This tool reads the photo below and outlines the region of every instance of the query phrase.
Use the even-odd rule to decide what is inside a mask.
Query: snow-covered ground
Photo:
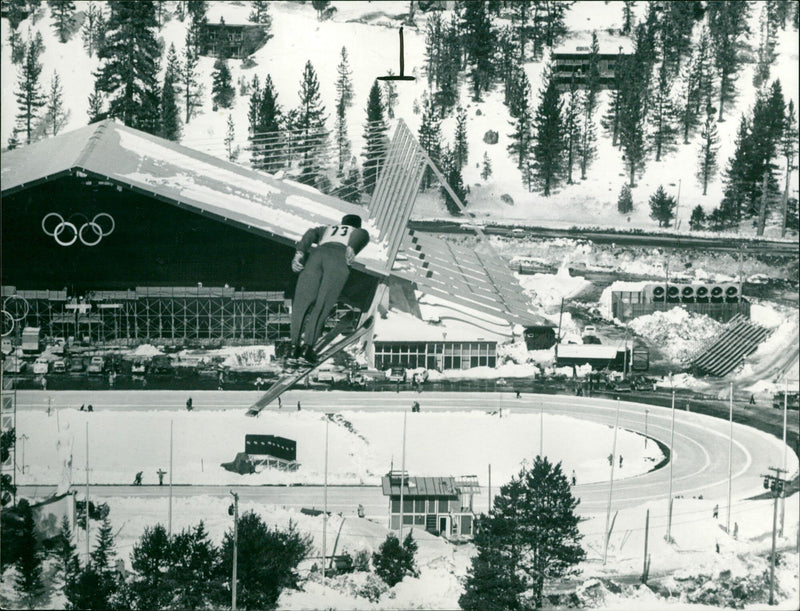
[[[18,414],[19,430],[35,430],[25,445],[26,472],[17,484],[54,483],[70,470],[64,459],[71,454],[73,474],[80,494],[86,422],[89,426],[92,483],[128,483],[136,471],[143,470],[149,480],[156,469],[168,466],[170,422],[173,426],[174,483],[257,484],[287,482],[319,483],[322,478],[325,419],[320,412],[265,413],[255,421],[221,410],[187,412],[151,410],[128,412],[122,404],[116,409],[85,413],[64,405],[49,417],[46,412],[22,410]],[[738,538],[726,534],[727,514],[712,518],[715,499],[679,498],[674,501],[671,545],[664,540],[667,524],[666,500],[627,508],[616,514],[606,563],[602,562],[606,513],[585,515],[580,527],[587,556],[577,596],[599,609],[710,609],[741,581],[761,592],[760,602],[745,608],[763,608],[772,508],[770,500],[734,502],[730,522]],[[431,474],[430,465],[435,464],[438,473],[482,472],[491,453],[494,482],[498,487],[518,469],[520,460],[530,457],[530,440],[538,438],[538,416],[509,411],[491,415],[479,410],[470,412],[424,411],[408,419],[406,468],[413,474]],[[297,609],[337,608],[348,609],[456,609],[474,545],[454,545],[417,529],[419,575],[386,590],[376,604],[360,595],[369,581],[365,574],[331,577],[323,588],[318,575],[308,572],[313,559],[301,567],[306,580],[299,591],[284,591],[279,607]],[[329,425],[329,483],[372,482],[401,456],[401,417],[398,412],[340,412],[350,426]],[[548,434],[544,449],[552,460],[562,460],[567,474],[574,467],[584,482],[607,478],[606,454],[612,433],[610,428],[550,414],[543,419]],[[243,434],[261,431],[297,438],[301,470],[294,474],[265,473],[238,477],[218,467],[243,448]],[[118,554],[129,568],[131,550],[147,526],[168,521],[164,498],[114,497],[108,498]],[[232,522],[226,511],[231,499],[202,496],[172,499],[172,527],[174,532],[196,525],[202,518],[212,540],[219,544]],[[778,540],[782,560],[776,570],[778,609],[794,609],[798,600],[798,557],[793,547],[797,534],[798,494],[786,499],[786,530]],[[328,546],[342,525],[337,551],[374,551],[386,537],[385,519],[358,519],[353,511],[331,516],[327,524]],[[322,550],[323,519],[280,506],[242,499],[239,512],[257,511],[267,523],[285,527],[291,521],[313,537],[316,554]],[[654,443],[644,449],[641,436],[620,430],[617,450],[626,456],[624,477],[635,477],[661,456]],[[646,534],[651,558],[650,588],[638,585]],[[4,596],[9,596],[11,571],[3,575]],[[63,598],[55,597],[50,608],[63,607]],[[645,530],[646,511],[650,512],[649,530]],[[203,396],[198,394],[194,403],[202,406]]]

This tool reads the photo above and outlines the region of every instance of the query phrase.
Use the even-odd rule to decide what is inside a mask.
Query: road
[[[798,242],[763,239],[741,239],[725,237],[704,237],[688,235],[668,235],[652,233],[624,233],[610,231],[519,226],[525,233],[524,237],[586,239],[597,243],[695,249],[731,251],[737,252],[745,248],[749,253],[760,254],[798,256]],[[471,222],[466,218],[458,221],[409,221],[409,227],[415,230],[436,233],[461,233],[472,234],[471,230],[461,228],[461,224]],[[487,235],[502,235],[510,237],[512,229],[518,226],[493,225],[482,227]]]
[[[620,509],[668,497],[670,470],[673,476],[673,495],[687,497],[700,496],[726,501],[728,487],[729,423],[725,420],[676,409],[674,413],[675,426],[673,464],[642,475],[614,480],[612,507]],[[304,410],[332,412],[339,410],[397,411],[408,409],[412,400],[420,400],[424,410],[495,410],[501,407],[563,415],[613,426],[617,407],[615,400],[552,395],[528,395],[516,400],[511,393],[379,393],[292,391],[286,401],[292,405],[300,399]],[[779,439],[750,427],[734,424],[732,450],[732,495],[734,499],[748,498],[762,492],[762,476],[770,467],[783,464],[783,447]],[[91,402],[96,410],[119,409],[128,411],[183,410],[186,392],[164,391],[62,391],[56,397],[58,405],[77,405]],[[643,434],[669,448],[673,411],[667,407],[620,402],[619,427]],[[244,498],[296,508],[322,505],[322,488],[318,486],[266,487],[234,487]],[[371,518],[386,515],[386,502],[378,487],[329,487],[329,506],[332,511],[351,511],[361,502]],[[253,392],[225,392],[209,391],[195,397],[195,404],[210,410],[245,410],[258,394]],[[603,482],[575,486],[575,495],[581,498],[579,513],[590,514],[604,511],[608,500],[609,483]],[[101,496],[167,496],[168,486],[135,487],[124,486],[92,486],[93,494]],[[18,410],[46,409],[48,393],[39,391],[18,391]],[[202,495],[227,496],[231,486],[174,486],[173,494],[185,496]],[[789,472],[797,471],[797,456],[788,451]],[[483,494],[475,500],[477,508],[485,507],[489,499]],[[37,496],[44,493],[43,487],[37,487]],[[558,441],[546,439],[545,445]]]

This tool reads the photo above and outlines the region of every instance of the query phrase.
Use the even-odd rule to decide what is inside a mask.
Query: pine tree
[[[662,156],[675,150],[675,145],[678,135],[678,131],[675,123],[676,115],[671,96],[672,83],[666,60],[660,63],[658,74],[658,84],[655,89],[652,104],[652,112],[649,117],[651,128],[650,136],[652,148],[655,152],[655,162],[660,161]]]
[[[464,184],[461,169],[458,165],[455,158],[454,152],[450,152],[446,155],[445,172],[445,176],[447,183],[463,205],[466,206],[467,202],[466,198],[467,190]],[[452,215],[459,215],[463,212],[461,206],[453,199],[448,190],[441,186],[440,189],[440,194],[443,199],[448,212]]]
[[[255,0],[250,2],[252,10],[248,17],[248,20],[254,23],[264,25],[267,32],[271,27],[272,19],[269,13],[269,6],[270,2],[267,0]]]
[[[703,186],[703,196],[707,194],[708,182],[715,176],[718,169],[717,162],[718,143],[719,139],[717,134],[716,123],[713,116],[715,109],[709,106],[701,133],[701,145],[698,157],[698,164],[697,177]]]
[[[184,123],[188,125],[191,119],[195,114],[195,109],[201,107],[202,89],[197,79],[198,75],[198,69],[197,67],[199,55],[194,51],[190,34],[187,34],[179,82],[183,93],[185,113]]]
[[[649,200],[650,208],[650,217],[658,222],[660,227],[669,227],[672,219],[674,218],[674,210],[677,204],[675,198],[668,196],[660,184],[658,188]]]
[[[698,231],[704,229],[705,225],[706,217],[705,213],[701,205],[698,204],[692,211],[690,218],[689,223],[690,230],[694,231]]]
[[[518,53],[511,28],[508,25],[499,30],[498,35],[498,51],[497,64],[495,71],[502,82],[504,90],[504,104],[509,105],[510,101],[509,97],[513,86],[512,76],[514,75],[514,68]]]
[[[227,119],[226,128],[226,134],[224,139],[224,143],[226,150],[228,161],[234,161],[237,155],[233,147],[235,140],[235,127],[231,114],[229,114]]]
[[[11,58],[12,64],[18,65],[21,64],[24,59],[26,51],[26,46],[19,31],[19,30],[11,28],[9,34],[9,47],[11,50]]]
[[[623,25],[620,32],[625,35],[630,34],[633,28],[634,20],[633,9],[636,3],[636,0],[623,0]]]
[[[294,134],[293,146],[301,153],[299,181],[314,186],[322,175],[326,162],[325,156],[327,148],[327,140],[328,134],[325,128],[325,108],[322,104],[319,89],[319,83],[315,70],[309,60],[305,66],[299,94],[300,102],[293,122]]]
[[[581,535],[578,528],[578,517],[575,512],[579,500],[575,498],[560,463],[554,465],[538,455],[530,467],[524,466],[509,483],[501,487],[489,515],[479,520],[475,540],[479,561],[496,566],[497,580],[489,580],[486,569],[477,572],[475,561],[468,577],[465,590],[467,597],[465,608],[477,608],[478,602],[494,594],[499,598],[487,609],[541,608],[545,583],[577,572],[574,567],[586,557],[580,545]],[[481,581],[475,578],[481,575],[486,576]],[[521,599],[523,594],[531,598]]]
[[[373,553],[372,560],[375,572],[388,586],[392,587],[401,581],[406,576],[416,576],[418,573],[416,569],[414,556],[417,549],[417,545],[410,532],[406,537],[402,545],[394,533],[390,532],[379,548],[377,552]]]
[[[207,2],[204,0],[187,0],[186,7],[186,12],[190,19],[190,23],[187,32],[187,43],[190,43],[192,50],[196,56],[199,56],[201,51],[203,42],[202,38],[204,25],[207,24]]]
[[[57,568],[59,576],[62,582],[62,588],[65,592],[71,585],[77,577],[80,571],[80,565],[76,551],[76,546],[72,540],[72,529],[68,518],[63,516],[59,533],[56,540],[53,552],[58,562]]]
[[[482,516],[476,520],[474,543],[478,549],[477,555],[473,556],[467,574],[464,592],[458,600],[459,607],[465,611],[515,611],[522,608],[519,598],[525,589],[523,582],[515,572],[509,570],[509,561],[507,555],[497,548],[485,534],[490,529],[484,528],[487,518]]]
[[[624,183],[621,188],[617,203],[618,211],[622,214],[629,214],[633,209],[633,201],[630,186]]]
[[[445,29],[442,52],[439,57],[439,65],[436,70],[438,78],[438,86],[433,95],[433,99],[440,112],[440,117],[444,118],[448,111],[456,105],[459,99],[458,82],[462,62],[461,53],[461,43],[457,16],[454,13],[449,24]]]
[[[702,9],[696,0],[689,0],[681,2],[664,2],[661,23],[661,37],[664,61],[666,64],[669,77],[673,78],[679,73],[683,59],[688,55],[691,47],[692,33],[695,17]]]
[[[541,41],[545,47],[553,48],[567,32],[567,28],[565,24],[565,18],[567,11],[572,7],[573,1],[564,1],[550,0],[548,1],[540,2],[534,15],[534,27],[538,28],[541,32]]]
[[[91,551],[90,556],[94,567],[100,574],[109,575],[113,572],[113,561],[116,554],[114,538],[110,521],[106,515],[99,527],[97,537],[96,547]]]
[[[181,133],[180,114],[177,102],[176,82],[180,77],[181,68],[174,45],[171,45],[167,58],[167,64],[161,93],[160,106],[160,126],[159,135],[164,138],[175,141],[179,141]]]
[[[237,601],[242,609],[273,609],[282,590],[288,588],[296,588],[299,580],[296,568],[299,563],[310,555],[312,549],[310,537],[301,535],[297,531],[296,526],[291,522],[286,530],[273,529],[266,525],[258,514],[246,511],[239,519],[238,526]],[[233,534],[231,529],[225,533],[222,544],[220,570],[222,575],[230,575],[232,571],[233,551]],[[230,600],[230,592],[226,591],[227,599]]]
[[[574,73],[570,82],[570,87],[565,100],[562,104],[563,112],[563,123],[565,142],[565,159],[567,170],[567,184],[573,184],[572,174],[574,163],[578,153],[578,146],[582,130],[580,123],[580,103],[583,96],[579,95]]]
[[[351,145],[347,133],[346,111],[353,103],[354,93],[346,48],[343,46],[341,50],[341,58],[337,68],[337,74],[336,89],[337,93],[336,106],[336,142],[338,154],[338,165],[337,174],[342,176],[345,162],[351,155]]]
[[[25,143],[30,144],[32,140],[33,127],[37,120],[40,109],[45,105],[46,101],[39,84],[39,79],[42,69],[42,65],[39,61],[40,47],[32,38],[28,44],[25,58],[20,70],[18,88],[14,93],[19,111],[16,116],[17,124],[20,131],[25,134]]]
[[[776,160],[784,128],[785,103],[780,81],[774,81],[768,91],[758,97],[753,110],[753,119],[751,127],[751,137],[753,141],[753,160],[752,177],[753,187],[750,210],[757,214],[756,231],[759,236],[763,235],[770,204],[778,199],[777,171]],[[761,173],[760,184],[755,178]]]
[[[532,26],[533,13],[531,9],[536,9],[537,5],[524,0],[515,0],[510,2],[511,20],[511,26],[516,44],[519,54],[517,58],[518,65],[521,65],[527,61],[527,45],[530,39],[533,38],[535,49],[538,44],[538,30]]]
[[[619,138],[620,112],[620,106],[622,98],[621,90],[623,86],[624,78],[623,74],[627,58],[624,58],[620,52],[615,63],[614,80],[613,86],[609,90],[607,109],[606,113],[601,118],[601,126],[606,133],[612,140],[612,146],[617,146]]]
[[[480,101],[482,93],[489,90],[494,76],[494,63],[493,59],[496,43],[496,33],[493,28],[491,17],[484,2],[470,2],[465,4],[460,25],[464,34],[463,43],[468,59],[468,63],[471,67],[470,72],[474,100]]]
[[[681,105],[679,115],[679,119],[683,133],[683,143],[688,145],[690,136],[701,121],[701,111],[711,103],[712,98],[716,95],[715,88],[711,41],[705,24],[701,31],[698,43],[689,62],[683,72],[680,95]]]
[[[425,151],[428,156],[434,163],[438,164],[441,156],[441,128],[439,116],[433,103],[430,98],[426,98],[424,102],[422,119],[418,134],[419,144]],[[427,167],[423,176],[422,187],[424,189],[428,188],[431,184],[431,170]]]
[[[456,129],[454,137],[453,156],[455,164],[461,169],[468,163],[468,151],[467,132],[466,127],[467,117],[465,109],[459,106],[457,111],[456,122]]]
[[[789,203],[790,181],[792,171],[798,168],[795,161],[797,157],[798,139],[798,128],[796,119],[794,102],[790,99],[786,107],[786,112],[784,118],[784,128],[781,143],[781,150],[785,160],[786,172],[784,182],[784,190],[782,200],[781,229],[781,237],[785,237],[786,229],[789,223],[787,222],[789,214],[788,203]]]
[[[388,142],[386,134],[388,130],[384,116],[385,110],[380,89],[377,79],[370,90],[366,109],[367,117],[364,134],[365,144],[363,170],[363,179],[366,192],[372,195],[376,186],[377,180],[385,159]]]
[[[3,6],[5,14],[4,16],[9,20],[9,24],[12,30],[17,30],[19,25],[27,16],[27,0],[8,0],[3,2]]]
[[[174,608],[192,609],[213,608],[215,595],[221,588],[221,577],[217,569],[219,551],[209,538],[202,520],[196,527],[184,530],[172,539],[170,547],[170,563],[168,579],[172,588]]]
[[[731,0],[708,3],[707,9],[709,32],[714,44],[714,53],[719,82],[719,122],[723,121],[725,103],[733,100],[735,96],[735,78],[743,61],[742,48],[744,41],[749,33],[748,23],[750,7],[749,3]]]
[[[481,173],[481,177],[485,182],[492,174],[492,169],[490,160],[487,152],[484,152],[482,167]]]
[[[66,43],[69,39],[71,31],[75,24],[75,3],[71,0],[48,0],[48,4],[51,8],[51,14],[53,18],[53,27],[58,35],[61,43]]]
[[[636,172],[643,172],[646,152],[645,125],[649,100],[649,76],[650,72],[649,51],[645,38],[646,34],[645,26],[640,25],[637,31],[637,48],[635,54],[616,66],[623,76],[619,93],[619,133],[620,145],[624,152],[629,176],[629,185],[635,186]]]
[[[131,563],[134,574],[131,585],[131,594],[136,608],[145,609],[158,609],[165,608],[173,599],[173,593],[168,578],[168,574],[174,561],[171,540],[162,524],[158,524],[153,527],[146,526],[144,532],[134,545],[131,557]]]
[[[99,44],[100,36],[99,25],[103,20],[102,9],[94,2],[88,2],[85,13],[84,24],[82,28],[82,38],[84,47],[91,58],[99,50]]]
[[[775,15],[774,2],[766,2],[761,5],[761,11],[759,19],[759,43],[756,66],[753,77],[753,83],[754,87],[759,88],[769,80],[770,74],[770,68],[776,57],[775,50],[778,24]]]
[[[159,129],[159,107],[160,89],[157,81],[158,65],[161,51],[155,33],[157,27],[154,3],[149,1],[112,3],[105,42],[99,56],[104,61],[96,77],[96,88],[108,95],[108,116],[119,118],[125,125],[151,133],[157,133]]]
[[[232,84],[232,77],[225,58],[220,57],[215,61],[212,76],[212,100],[215,110],[218,108],[231,108],[235,96],[235,89]]]
[[[97,84],[95,80],[95,87],[93,91],[89,96],[87,113],[89,117],[88,124],[91,124],[103,120],[106,114],[104,110],[105,104],[105,97],[102,92],[97,89]]]
[[[745,115],[742,115],[737,133],[733,155],[728,161],[728,165],[725,173],[723,197],[719,208],[718,217],[721,223],[727,224],[740,222],[743,216],[743,207],[748,198],[747,188],[749,168],[751,164],[752,152],[752,145],[750,137],[750,123]]]
[[[531,110],[531,89],[527,77],[524,72],[520,70],[519,91],[519,96],[515,103],[516,111],[515,119],[512,123],[514,130],[509,136],[511,141],[507,149],[509,154],[515,157],[518,169],[523,170],[532,153],[534,134],[534,120]]]
[[[444,48],[444,40],[445,26],[442,19],[442,13],[439,11],[434,11],[427,17],[425,28],[425,44],[426,72],[429,89],[438,89],[440,76],[439,72],[441,65],[441,58]]]
[[[340,187],[337,191],[337,196],[346,201],[357,204],[361,202],[361,195],[362,187],[361,174],[355,163],[355,157],[353,157]]]
[[[390,120],[395,117],[394,107],[396,107],[398,98],[397,87],[393,81],[389,80],[384,82],[384,87],[385,91],[384,96],[387,116]],[[394,76],[394,72],[390,69],[386,72],[390,76]]]
[[[50,130],[54,137],[64,126],[68,117],[68,114],[64,107],[63,94],[63,90],[58,73],[54,71],[47,97],[45,106],[46,112],[43,118],[45,131]]]
[[[560,100],[555,77],[550,67],[543,78],[545,85],[544,89],[540,92],[540,101],[533,118],[534,142],[532,153],[535,160],[535,170],[534,179],[537,186],[542,189],[543,195],[547,197],[561,181],[564,163],[565,143],[565,128],[562,111],[562,104]]]
[[[42,566],[43,558],[40,544],[37,540],[34,518],[30,506],[26,505],[22,511],[22,524],[21,537],[19,543],[20,555],[16,563],[17,571],[14,581],[16,589],[24,602],[29,609],[40,608],[49,601],[42,578]]]
[[[254,92],[251,96],[250,137],[252,150],[251,161],[254,167],[272,173],[277,171],[286,165],[285,146],[281,123],[282,111],[277,102],[277,95],[271,77],[267,75],[263,89],[255,82]]]

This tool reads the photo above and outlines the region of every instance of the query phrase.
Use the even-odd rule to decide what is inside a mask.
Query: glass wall
[[[496,342],[440,342],[436,343],[416,342],[375,342],[375,367],[380,370],[384,370],[394,367],[403,367],[409,369],[421,367],[438,370],[449,369],[465,369],[481,366],[496,367]]]

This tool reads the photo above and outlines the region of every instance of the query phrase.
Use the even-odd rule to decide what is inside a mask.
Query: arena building
[[[382,366],[397,362],[442,368],[494,363],[495,344],[549,325],[532,311],[508,266],[489,250],[455,245],[436,236],[412,232],[406,226],[425,167],[430,162],[402,120],[398,125],[368,209],[324,194],[307,186],[228,162],[108,120],[4,153],[1,176],[2,208],[4,335],[13,334],[9,327],[37,326],[49,337],[75,337],[106,345],[133,345],[145,342],[189,344],[210,342],[249,343],[273,342],[288,335],[295,276],[289,269],[295,243],[309,227],[337,223],[344,214],[359,214],[373,239],[355,261],[340,303],[366,313],[377,308],[380,315],[374,334],[374,355]],[[391,317],[407,316],[416,320],[399,345]]]

